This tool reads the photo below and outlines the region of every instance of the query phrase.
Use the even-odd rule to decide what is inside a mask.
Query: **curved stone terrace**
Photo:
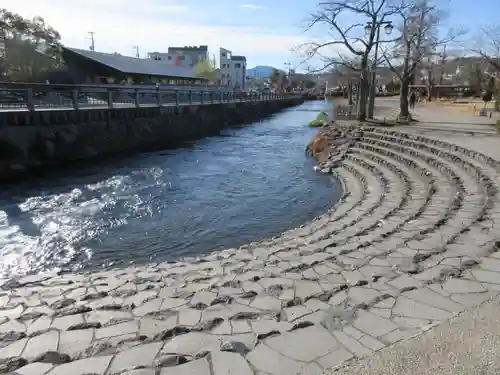
[[[500,161],[485,154],[499,152],[491,148],[500,139],[491,132],[482,138],[469,130],[447,131],[408,127],[396,128],[357,128],[346,126],[339,130],[348,142],[322,162],[321,168],[334,174],[343,184],[344,194],[340,202],[313,221],[274,238],[198,258],[83,274],[35,275],[16,280],[4,280],[0,297],[0,373],[67,375],[73,374],[182,375],[319,375],[423,332],[500,294]]]

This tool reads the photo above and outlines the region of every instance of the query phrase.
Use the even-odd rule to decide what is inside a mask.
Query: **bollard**
[[[113,97],[112,93],[113,94],[111,90],[108,90],[107,94],[108,94],[107,102],[108,106],[108,108],[113,108]]]
[[[32,88],[28,88],[26,91],[26,99],[27,107],[29,111],[34,111],[35,109],[33,98],[33,92]]]
[[[78,110],[79,110],[78,90],[74,89],[73,91],[72,89],[72,99],[73,109]]]
[[[156,87],[156,103],[159,108],[162,104],[162,102],[161,97],[159,84],[157,84]]]
[[[139,91],[140,90],[136,89],[134,91],[134,104],[136,108],[140,107],[140,100]]]

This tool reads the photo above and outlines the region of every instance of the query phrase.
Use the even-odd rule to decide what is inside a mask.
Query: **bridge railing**
[[[0,84],[0,110],[26,110],[33,111],[54,108],[65,109],[118,108],[152,106],[175,106],[197,104],[207,104],[233,102],[274,100],[288,99],[299,95],[288,93],[279,94],[275,93],[235,92],[209,90],[173,90],[169,88],[157,87],[109,86],[96,86],[88,85],[84,86],[58,85],[43,84],[26,86]]]

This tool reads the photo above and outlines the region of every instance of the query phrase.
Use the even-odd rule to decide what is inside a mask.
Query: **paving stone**
[[[346,301],[348,296],[346,291],[341,291],[336,293],[329,299],[328,304],[332,306],[337,306],[345,302]]]
[[[479,283],[474,281],[452,278],[445,281],[442,286],[444,290],[452,294],[462,294],[475,293],[486,292],[486,289]]]
[[[272,331],[285,332],[289,330],[293,327],[293,324],[286,322],[277,322],[276,320],[264,319],[253,321],[249,322],[254,333],[260,335],[265,335]]]
[[[374,352],[372,350],[364,346],[357,340],[352,337],[347,335],[340,331],[336,331],[332,333],[334,336],[342,346],[359,358],[370,355]]]
[[[202,290],[195,293],[191,300],[191,306],[196,306],[194,305],[202,304],[206,306],[210,306],[211,305],[213,300],[217,297],[217,294],[209,291]]]
[[[153,299],[148,301],[132,310],[133,315],[139,317],[141,317],[145,315],[159,311],[164,300],[161,298],[155,298]]]
[[[124,370],[134,369],[135,367],[152,366],[155,358],[163,345],[162,341],[139,345],[116,354],[111,363],[111,365],[108,371],[112,374],[120,372]]]
[[[363,303],[368,304],[374,300],[382,294],[377,290],[361,287],[353,287],[349,289],[348,294],[349,299],[355,304]]]
[[[94,329],[87,329],[83,330],[61,332],[59,340],[59,352],[68,354],[70,357],[75,358],[79,353],[83,351],[88,347],[89,347],[93,339],[94,333]]]
[[[84,314],[86,322],[98,322],[104,326],[113,321],[121,321],[134,319],[131,313],[127,311],[121,311],[99,310],[94,310],[96,311],[91,311],[85,314]]]
[[[70,327],[76,325],[81,324],[85,322],[83,314],[80,314],[76,315],[72,315],[60,317],[55,318],[52,322],[51,327],[51,328],[63,331],[68,329]]]
[[[203,358],[189,362],[188,363],[173,367],[166,367],[161,369],[160,375],[211,375],[209,364],[207,359]]]
[[[111,356],[96,356],[98,357],[93,357],[79,360],[58,366],[51,370],[47,375],[79,375],[92,374],[103,375],[108,367],[113,357]]]
[[[354,355],[349,351],[343,348],[338,348],[331,352],[325,356],[317,359],[317,363],[324,369],[330,369],[339,366],[344,362],[351,359]]]
[[[308,314],[312,313],[313,312],[309,309],[303,306],[298,305],[300,306],[295,306],[283,309],[283,312],[288,322],[291,322]]]
[[[403,297],[404,296],[413,300],[418,301],[426,305],[435,307],[449,312],[456,313],[463,311],[465,307],[451,300],[446,298],[431,290],[427,288],[422,288],[413,290],[403,293]]]
[[[136,333],[138,330],[138,322],[134,321],[130,321],[103,328],[96,329],[95,334],[95,339],[100,339],[132,333]]]
[[[232,333],[235,334],[239,334],[252,332],[248,321],[242,320],[234,320],[230,322],[230,323],[232,327]]]
[[[383,335],[397,328],[397,325],[389,320],[362,310],[358,310],[356,313],[356,316],[353,321],[353,326],[358,329],[374,337],[378,337]]]
[[[277,336],[265,340],[265,345],[289,358],[305,362],[309,362],[324,356],[330,351],[339,347],[338,343],[327,330],[319,326],[311,326],[306,328],[300,329]]]
[[[42,354],[48,351],[57,351],[58,347],[59,337],[59,332],[55,331],[49,331],[41,335],[30,338],[21,356],[25,358],[31,360],[36,358]]]
[[[165,320],[160,320],[146,317],[142,318],[139,322],[139,329],[138,331],[140,335],[144,335],[149,337],[153,337],[161,332],[174,328],[177,324],[177,316],[172,316]],[[137,329],[131,329],[135,326],[131,325],[128,331],[123,333],[135,333]]]
[[[409,299],[402,296],[396,299],[396,304],[392,310],[392,313],[397,315],[404,316],[411,318],[434,320],[441,321],[452,317],[454,315],[448,311],[447,311],[434,307],[415,301]]]
[[[500,284],[500,273],[478,269],[472,269],[471,272],[475,279],[480,282],[484,283],[495,284]]]
[[[28,341],[28,339],[22,339],[13,342],[6,346],[0,349],[0,360],[3,360],[7,358],[14,357],[19,357],[23,351]]]
[[[11,320],[0,325],[0,333],[15,332],[24,332],[26,331],[26,327],[21,323],[15,320]]]
[[[133,370],[122,373],[119,375],[156,375],[156,370],[154,369],[135,369],[137,370]]]
[[[484,292],[482,293],[455,294],[451,296],[450,299],[465,306],[470,307],[474,307],[484,302],[497,295],[497,293],[491,292]]]
[[[274,310],[278,311],[281,310],[281,301],[273,297],[264,295],[257,295],[250,305],[252,307],[263,310]]]
[[[199,352],[204,350],[211,351],[218,351],[222,343],[221,338],[207,333],[199,332],[190,332],[179,336],[173,337],[170,341],[166,342],[161,352],[166,354],[171,353],[178,353],[186,355],[194,355]]]
[[[500,272],[500,259],[490,258],[491,257],[486,257],[482,259],[481,260],[479,267],[484,270],[498,272]]]
[[[296,297],[305,299],[320,293],[324,291],[323,290],[320,285],[316,282],[301,280],[300,281],[296,281],[295,286],[295,293]]]
[[[301,364],[289,358],[284,356],[273,350],[264,344],[260,344],[246,356],[247,361],[258,371],[274,375],[287,375],[300,373]]]
[[[50,363],[45,363],[35,362],[22,367],[16,370],[16,374],[23,375],[42,375],[48,372],[54,365]]]
[[[253,372],[246,360],[239,354],[227,352],[213,352],[211,355],[211,360],[213,368],[213,375],[253,375]]]
[[[26,359],[19,357],[10,357],[0,360],[0,373],[6,373],[11,374],[13,370],[14,371],[24,366],[28,363]]]
[[[362,345],[375,351],[384,348],[385,346],[383,343],[376,339],[370,336],[366,335],[362,336],[359,340],[358,338],[359,341]]]
[[[309,363],[302,366],[299,373],[301,375],[321,375],[323,372],[323,370],[317,363],[313,362],[311,363]]]

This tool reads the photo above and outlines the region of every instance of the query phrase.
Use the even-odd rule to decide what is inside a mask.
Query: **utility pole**
[[[140,47],[136,45],[134,46],[133,47],[133,48],[136,52],[136,58],[140,58],[139,48]]]
[[[90,49],[91,51],[95,51],[95,36],[94,38],[95,32],[91,31],[89,32],[88,33],[89,37],[86,39],[90,39],[91,40],[91,44]]]

